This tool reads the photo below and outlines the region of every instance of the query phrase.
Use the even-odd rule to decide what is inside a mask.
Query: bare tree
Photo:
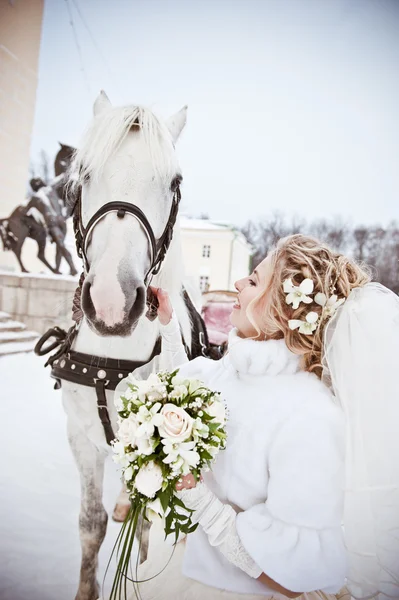
[[[282,213],[273,213],[270,217],[258,222],[250,221],[243,227],[242,231],[254,248],[253,265],[258,264],[281,238],[298,232],[310,235],[326,243],[336,251],[341,252],[370,267],[374,279],[399,294],[399,229],[397,224],[393,221],[386,229],[379,226],[359,226],[351,227],[340,219],[330,221],[323,219],[308,223],[304,220],[297,217],[289,223]]]

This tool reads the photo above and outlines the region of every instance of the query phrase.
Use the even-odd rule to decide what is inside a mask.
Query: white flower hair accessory
[[[312,335],[315,330],[317,329],[319,316],[316,312],[310,311],[306,316],[305,321],[296,319],[290,320],[288,322],[289,328],[292,330],[298,329],[300,333],[307,335]]]
[[[332,296],[328,297],[323,293],[316,293],[313,299],[309,296],[313,294],[314,286],[314,282],[309,278],[305,278],[299,286],[294,286],[292,280],[288,279],[283,282],[283,291],[287,294],[286,303],[291,305],[294,310],[298,309],[301,302],[308,304],[314,302],[322,307],[322,313],[319,318],[318,312],[311,311],[306,315],[305,320],[294,319],[287,321],[291,330],[299,329],[299,333],[307,335],[312,335],[317,328],[321,320],[332,317],[340,306],[345,302],[346,298],[339,299],[335,293],[335,284],[330,289]]]
[[[332,317],[335,313],[338,308],[345,302],[345,298],[338,299],[338,295],[334,294],[328,298],[324,293],[317,293],[315,296],[314,301],[323,308],[323,317]]]
[[[292,280],[288,279],[284,281],[283,286],[284,292],[287,294],[286,301],[287,304],[291,304],[294,310],[298,308],[301,302],[306,304],[310,304],[314,301],[309,295],[313,293],[314,285],[313,281],[309,278],[305,278],[299,286],[294,286]]]

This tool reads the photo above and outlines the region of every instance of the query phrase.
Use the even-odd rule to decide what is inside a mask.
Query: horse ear
[[[167,119],[166,125],[170,132],[172,136],[174,142],[176,142],[180,135],[186,123],[187,115],[187,106],[184,106],[181,110]]]
[[[101,114],[105,111],[111,109],[112,105],[108,97],[102,89],[96,100],[93,106],[93,110],[94,116],[97,116]]]
[[[64,147],[64,145],[60,142],[58,142],[60,146],[61,149],[65,148]]]

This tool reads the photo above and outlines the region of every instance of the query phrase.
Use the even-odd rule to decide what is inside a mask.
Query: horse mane
[[[121,145],[130,131],[139,130],[150,152],[152,162],[160,178],[167,178],[174,175],[171,157],[175,154],[170,151],[172,147],[172,139],[168,128],[147,108],[139,106],[111,107],[99,115],[93,118],[81,141],[79,148],[76,151],[71,166],[69,177],[72,192],[84,183],[88,177],[92,180],[100,177],[106,163]],[[171,142],[169,147],[165,145],[165,141]]]

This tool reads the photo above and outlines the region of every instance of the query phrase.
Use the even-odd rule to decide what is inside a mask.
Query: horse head
[[[94,103],[94,117],[75,156],[71,174],[72,186],[80,190],[79,223],[84,235],[83,241],[86,275],[82,291],[82,309],[90,327],[99,335],[130,335],[145,310],[147,288],[153,272],[159,265],[159,257],[168,246],[177,212],[176,197],[179,193],[181,174],[175,151],[175,144],[186,122],[186,106],[166,122],[161,122],[150,110],[136,106],[114,108],[103,91]]]
[[[56,177],[68,171],[70,167],[74,155],[76,151],[76,149],[70,146],[60,143],[59,142],[60,148],[55,158],[54,163],[54,172]]]

